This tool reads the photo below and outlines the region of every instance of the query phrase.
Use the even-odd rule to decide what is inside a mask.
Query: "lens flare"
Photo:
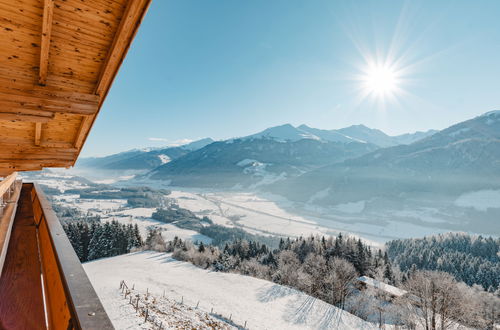
[[[363,78],[363,86],[367,93],[371,94],[375,96],[386,96],[391,95],[396,92],[398,85],[397,73],[389,67],[376,65],[370,67],[365,74]]]

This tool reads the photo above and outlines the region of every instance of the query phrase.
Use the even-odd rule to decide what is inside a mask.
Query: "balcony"
[[[0,328],[5,329],[114,329],[70,243],[48,201],[36,183],[23,183],[12,174],[0,183],[0,253]]]

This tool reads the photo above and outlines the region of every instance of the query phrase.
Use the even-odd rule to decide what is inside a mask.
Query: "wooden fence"
[[[135,288],[135,284],[130,289],[124,280],[121,280],[119,288],[123,295],[124,299],[128,299],[128,304],[130,304],[141,317],[144,317],[144,323],[148,322],[152,324],[154,329],[163,330],[168,325],[164,325],[162,320],[159,320],[156,316],[152,315],[152,312],[161,312],[155,306],[157,301],[157,297],[150,297],[149,288],[147,288],[145,298],[141,300],[140,294],[134,294]],[[248,329],[247,325],[247,321],[245,321],[243,326],[236,324],[232,319],[232,314],[225,318],[222,314],[215,313],[212,307],[209,315],[213,316],[217,319],[229,324],[235,328],[243,330]],[[199,309],[200,301],[198,301],[196,305],[190,308]],[[185,305],[184,298],[182,295],[179,304]],[[163,292],[162,298],[166,298],[165,291]]]

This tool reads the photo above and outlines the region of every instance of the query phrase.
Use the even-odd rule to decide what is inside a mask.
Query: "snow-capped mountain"
[[[320,139],[327,141],[336,142],[343,142],[347,143],[352,142],[359,142],[364,143],[367,141],[357,139],[350,136],[345,135],[341,133],[336,130],[325,130],[313,128],[304,124],[297,127],[300,129],[316,136]]]
[[[286,124],[269,128],[268,128],[258,133],[247,136],[241,139],[263,139],[261,138],[271,139],[282,142],[295,142],[304,139],[320,140],[320,138],[301,129],[295,127],[290,124]]]
[[[455,196],[468,191],[500,188],[500,111],[493,111],[467,121],[459,123],[411,144],[379,149],[368,154],[314,170],[276,185],[273,192],[279,192],[296,201],[307,201],[320,192],[324,192],[321,199],[315,200],[324,204],[350,202],[384,196],[393,198],[412,195],[443,196]]]
[[[381,144],[397,144],[393,138],[380,131],[358,125],[341,130],[322,130],[303,125],[296,127],[288,124],[268,128],[255,134],[240,138],[213,143],[195,151],[174,159],[151,171],[146,177],[153,180],[170,180],[172,185],[183,186],[214,187],[255,187],[270,184],[293,177],[323,166],[340,162],[350,158],[354,158],[375,150],[381,147],[371,141]],[[341,132],[346,132],[357,137],[349,136]],[[423,132],[420,136],[426,136]]]
[[[173,147],[138,149],[128,151],[103,157],[82,158],[78,161],[77,166],[79,168],[92,168],[104,170],[150,170],[169,162],[174,159],[178,158],[188,153],[203,147],[215,141],[210,138],[205,138],[181,146]]]
[[[338,133],[350,137],[350,138],[368,142],[379,146],[380,147],[389,147],[404,144],[409,144],[417,141],[424,138],[432,135],[438,131],[434,130],[430,130],[423,132],[418,131],[414,133],[408,133],[401,135],[394,136],[390,136],[386,134],[380,130],[367,127],[363,125],[353,125],[346,128],[336,130],[334,131]]]
[[[267,140],[281,143],[283,148],[285,144],[298,142],[304,140],[314,141],[318,143],[338,143],[337,149],[346,149],[345,157],[339,157],[335,152],[327,161],[319,164],[324,165],[351,157],[358,156],[377,147],[407,143],[428,136],[430,131],[425,133],[419,132],[402,136],[391,137],[378,130],[359,125],[337,130],[326,130],[313,128],[306,125],[295,127],[289,124],[282,125],[268,128],[258,133],[244,137],[225,141],[229,143],[240,140],[245,141]],[[175,147],[136,149],[103,157],[83,158],[78,161],[77,168],[88,169],[96,169],[118,171],[123,171],[127,170],[138,171],[152,170],[197,150],[201,149],[214,142],[211,138],[206,138],[184,145]],[[233,159],[234,162],[242,161],[244,157],[239,159]],[[259,162],[264,161],[258,158],[254,159]],[[367,144],[363,148],[358,144]],[[354,149],[352,153],[347,150]]]
[[[369,128],[363,125],[355,125],[345,128],[328,130],[313,128],[303,124],[299,126],[295,127],[290,124],[286,124],[269,128],[257,133],[241,138],[244,139],[273,139],[277,141],[284,142],[290,141],[292,142],[304,139],[309,139],[328,142],[339,142],[348,143],[352,142],[369,143],[382,147],[388,147],[403,144],[409,144],[424,138],[433,134],[438,131],[432,130],[421,132],[409,133],[397,136],[390,136],[377,129]]]
[[[294,141],[283,141],[264,136],[260,138],[248,138],[215,142],[196,151],[189,153],[153,170],[148,176],[154,180],[170,180],[173,185],[183,186],[222,187],[247,186],[259,184],[267,184],[300,174],[311,169],[341,161],[351,157],[355,157],[377,149],[373,144],[355,142],[345,143],[322,141],[315,139],[305,138]]]

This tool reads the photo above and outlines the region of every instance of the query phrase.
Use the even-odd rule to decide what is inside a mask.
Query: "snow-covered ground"
[[[212,311],[232,321],[242,327],[246,323],[247,329],[377,329],[377,327],[331,305],[293,289],[262,280],[242,275],[209,271],[198,268],[188,263],[175,260],[168,254],[152,252],[139,252],[85,263],[84,267],[106,310],[117,329],[125,329],[132,322],[133,328],[137,326],[135,311],[118,292],[119,285],[122,280],[142,292],[147,291],[158,297],[165,293],[166,297],[194,308],[198,304],[198,310],[208,313]]]
[[[232,192],[224,193],[219,192],[203,193],[195,193],[175,190],[171,192],[170,198],[175,198],[180,207],[188,209],[199,215],[206,215],[217,224],[233,226],[237,225],[249,231],[265,235],[274,235],[296,237],[301,235],[318,234],[327,234],[328,229],[317,226],[315,222],[293,214],[286,211],[278,206],[274,201],[259,197],[251,193],[236,193]]]
[[[500,190],[481,190],[467,193],[460,196],[455,202],[456,206],[466,207],[470,207],[480,211],[486,211],[490,208],[500,208]]]
[[[311,204],[296,205],[276,195],[235,192],[215,192],[191,190],[181,190],[177,188],[168,197],[174,198],[180,207],[188,209],[200,216],[205,214],[217,224],[228,226],[238,226],[252,233],[293,237],[312,235],[336,235],[340,232],[346,232],[365,239],[374,245],[378,245],[392,239],[431,235],[448,231],[431,226],[422,225],[422,223],[437,224],[443,221],[435,209],[421,209],[398,211],[393,211],[391,217],[386,214],[372,214],[368,217],[361,213],[368,201],[336,205],[329,208],[318,207]],[[406,221],[386,221],[395,216]]]

